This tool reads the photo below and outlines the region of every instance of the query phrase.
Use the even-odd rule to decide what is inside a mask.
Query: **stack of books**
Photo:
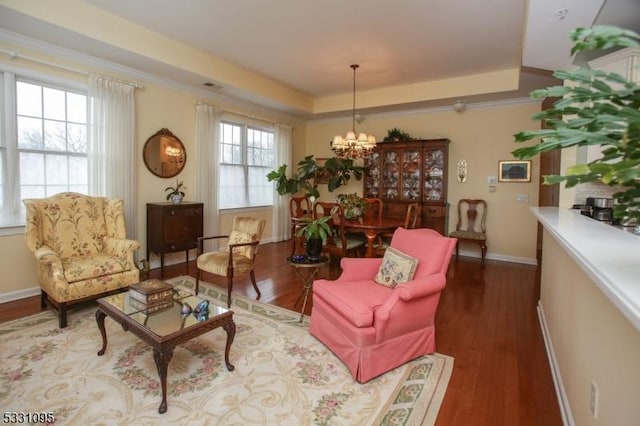
[[[131,285],[129,289],[129,303],[132,308],[138,310],[143,311],[148,314],[165,309],[173,305],[173,286],[163,281],[156,279],[150,279]]]

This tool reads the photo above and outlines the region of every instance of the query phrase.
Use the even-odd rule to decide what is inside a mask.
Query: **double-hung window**
[[[11,73],[0,74],[3,83],[2,130],[2,138],[0,142],[0,177],[1,195],[0,226],[12,226],[24,224],[24,209],[20,200],[26,198],[41,198],[65,191],[88,193],[87,124],[87,95],[71,89],[44,82],[19,78]]]
[[[221,209],[269,206],[273,205],[273,186],[266,176],[273,168],[275,163],[275,155],[274,130],[236,122],[222,121],[220,125],[220,180],[218,201]]]

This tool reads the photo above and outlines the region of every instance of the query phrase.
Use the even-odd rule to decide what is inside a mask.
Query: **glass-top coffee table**
[[[222,327],[227,332],[227,338],[225,352],[225,363],[228,370],[233,371],[234,367],[229,361],[229,352],[235,336],[236,327],[233,318],[233,311],[212,304],[208,306],[209,314],[196,316],[193,312],[186,314],[182,314],[182,307],[185,302],[193,309],[205,299],[182,290],[174,289],[173,304],[155,312],[147,313],[130,300],[127,292],[117,294],[98,299],[98,308],[96,312],[96,320],[103,339],[103,345],[98,353],[98,357],[104,354],[107,346],[107,337],[104,323],[106,315],[120,324],[125,331],[129,331],[150,345],[153,349],[154,359],[160,379],[162,392],[162,401],[157,412],[161,414],[167,412],[167,375],[168,365],[172,357],[174,348],[178,345],[218,327]]]

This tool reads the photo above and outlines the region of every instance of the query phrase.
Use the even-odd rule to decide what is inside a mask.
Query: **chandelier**
[[[335,136],[331,144],[331,150],[340,158],[356,159],[361,158],[367,158],[376,146],[376,141],[374,135],[368,135],[364,133],[360,133],[356,136],[355,126],[356,118],[355,108],[356,98],[356,70],[360,65],[354,64],[350,66],[353,70],[353,107],[352,130],[347,133],[345,137],[339,135]]]

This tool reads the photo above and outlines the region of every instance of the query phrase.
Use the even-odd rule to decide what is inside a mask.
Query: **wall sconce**
[[[454,111],[459,112],[460,112],[464,111],[465,107],[465,103],[460,100],[458,100],[454,102],[453,107]]]
[[[467,178],[467,161],[463,159],[462,159],[457,162],[457,166],[456,173],[458,182],[462,182],[460,183],[466,182]]]

